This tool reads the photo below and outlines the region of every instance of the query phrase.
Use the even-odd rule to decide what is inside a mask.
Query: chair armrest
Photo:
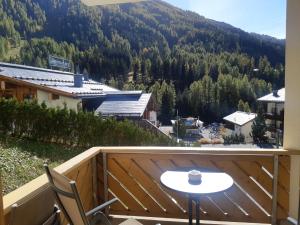
[[[116,198],[113,199],[108,201],[102,204],[87,212],[86,213],[85,215],[88,216],[93,215],[95,213],[100,211],[110,205],[116,202],[117,201],[119,200]]]

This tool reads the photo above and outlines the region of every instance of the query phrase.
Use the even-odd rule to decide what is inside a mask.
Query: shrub
[[[142,145],[168,145],[172,144],[171,140],[161,135],[155,134],[145,130],[126,120],[122,121],[117,121],[113,118],[105,119],[90,112],[85,112],[81,111],[77,113],[66,108],[47,108],[45,104],[40,105],[35,101],[30,102],[26,101],[20,103],[15,100],[10,100],[0,99],[0,133],[6,135],[10,135],[18,137],[24,137],[39,141],[50,142],[68,145],[88,147],[93,146],[101,146],[116,145],[114,146],[129,145],[135,146]]]
[[[234,134],[236,135],[225,136],[224,139],[224,144],[228,144],[226,145],[233,144],[245,144],[245,136],[241,134],[240,135]]]

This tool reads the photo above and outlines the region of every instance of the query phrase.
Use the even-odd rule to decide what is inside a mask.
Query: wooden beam
[[[2,188],[1,174],[1,170],[0,173],[0,225],[4,225],[4,218],[3,207],[3,203]]]
[[[212,148],[202,147],[198,148],[176,147],[99,147],[102,153],[108,153],[131,154],[190,154],[195,155],[193,154],[206,155],[237,155],[235,156],[242,155],[268,155],[266,156],[275,155],[300,155],[300,151],[289,150],[279,149],[247,149],[225,148]]]
[[[300,122],[299,118],[300,110],[300,105],[299,98],[300,92],[299,85],[300,79],[299,75],[300,65],[299,63],[300,59],[300,16],[299,12],[300,8],[300,0],[288,0],[287,3],[286,49],[285,82],[285,99],[284,132],[284,149],[291,149],[300,151]],[[300,192],[299,194],[300,182],[300,156],[292,156],[291,160],[290,177],[293,179],[290,179],[290,217],[300,220],[298,213],[300,209],[299,204]]]
[[[0,80],[5,81],[9,83],[15,84],[16,85],[28,87],[32,87],[37,89],[46,91],[52,93],[68,97],[72,97],[75,98],[76,96],[77,95],[66,92],[54,89],[50,87],[44,86],[38,84],[34,84],[27,81],[17,79],[5,76],[0,74]]]

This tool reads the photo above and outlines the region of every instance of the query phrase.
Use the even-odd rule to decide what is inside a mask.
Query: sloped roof
[[[142,91],[121,91],[90,79],[83,81],[83,87],[74,87],[74,74],[69,72],[65,72],[34,67],[12,64],[0,62],[0,75],[5,77],[23,82],[29,85],[39,86],[42,88],[52,89],[54,91],[59,91],[72,96],[75,98],[88,98],[103,97],[104,100],[95,112],[110,116],[141,117],[143,114],[151,98],[151,94],[143,94]]]
[[[242,126],[251,121],[255,119],[257,115],[258,114],[252,113],[250,113],[238,111],[236,112],[231,114],[223,118],[223,120],[230,122],[237,125]]]
[[[264,96],[258,99],[258,101],[267,102],[284,103],[285,101],[285,88],[281,88],[283,89],[278,90],[277,94],[275,93],[274,92]]]
[[[65,92],[65,93],[75,95],[73,96],[81,98],[84,97],[93,97],[102,96],[106,94],[106,92],[115,92],[120,90],[108,86],[99,82],[90,79],[86,81],[83,81],[83,87],[74,87],[74,73],[46,69],[15,64],[3,63],[0,62],[0,75],[21,81],[31,84],[38,85],[42,87],[46,87],[50,88],[54,90]]]
[[[125,94],[121,92],[116,92],[115,94],[107,95],[107,96],[101,105],[97,108],[96,112],[97,114],[99,113],[104,116],[110,116],[131,117],[140,117],[143,115],[146,108],[151,98],[151,94],[143,94],[132,92],[128,92]]]

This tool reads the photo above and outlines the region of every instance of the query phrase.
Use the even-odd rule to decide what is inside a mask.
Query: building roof
[[[252,113],[250,113],[238,111],[225,117],[222,119],[224,120],[237,125],[242,126],[251,121],[255,119],[257,115],[258,114]]]
[[[116,93],[108,95],[107,96],[101,105],[97,108],[96,113],[99,113],[104,116],[110,116],[131,117],[140,117],[143,115],[146,108],[151,98],[151,94],[142,94],[133,92],[129,92],[125,94],[123,93],[121,94],[117,92]]]
[[[258,101],[267,102],[284,103],[285,101],[285,88],[283,88],[277,91],[278,92],[273,91],[273,92],[258,99]]]
[[[110,93],[119,91],[119,90],[108,86],[99,82],[89,79],[83,82],[83,87],[74,87],[74,73],[46,69],[21,65],[5,63],[0,63],[0,75],[26,83],[29,85],[37,85],[41,87],[41,88],[45,87],[53,89],[55,91],[65,92],[67,94],[72,95],[79,98],[104,96],[108,92]]]
[[[75,98],[94,98],[103,97],[103,101],[96,111],[97,112],[107,116],[139,117],[142,116],[151,98],[151,94],[143,94],[142,91],[121,91],[91,79],[83,80],[83,87],[75,87],[74,82],[74,73],[60,71],[20,65],[5,63],[0,63],[0,75],[13,80],[37,87],[37,88],[46,89],[46,91],[55,91],[66,94],[67,96],[71,96]]]

